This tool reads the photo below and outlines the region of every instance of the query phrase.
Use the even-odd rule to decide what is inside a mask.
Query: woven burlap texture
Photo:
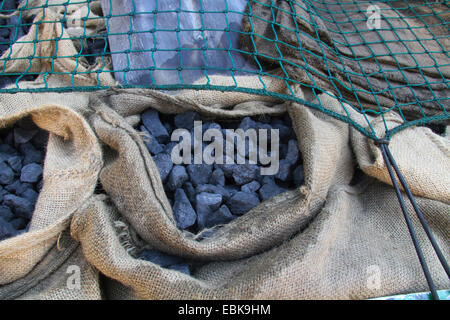
[[[114,295],[123,298],[126,294],[117,292],[118,282],[130,296],[151,299],[348,299],[359,299],[405,292],[424,291],[427,287],[393,189],[385,182],[386,171],[372,142],[344,123],[295,103],[285,102],[284,106],[291,116],[304,161],[305,184],[297,190],[286,192],[267,201],[220,229],[209,238],[199,241],[191,233],[178,230],[157,170],[140,137],[123,117],[132,117],[133,109],[125,109],[121,102],[137,100],[151,102],[148,106],[164,112],[167,100],[180,112],[191,109],[215,119],[257,114],[260,102],[245,103],[246,110],[199,105],[177,97],[164,97],[159,93],[140,90],[126,92],[126,100],[118,93],[98,94],[99,106],[91,121],[98,138],[107,146],[103,155],[105,164],[100,174],[100,182],[111,201],[93,198],[83,211],[77,212],[71,224],[71,235],[81,243],[85,257],[100,271],[114,281]],[[441,138],[424,128],[410,128],[392,138],[391,149],[413,190],[420,206],[446,256],[448,257],[449,221],[448,213],[449,173],[437,165],[448,161],[449,140]],[[152,263],[136,259],[124,249],[114,227],[114,221],[124,219],[149,247],[204,263],[190,276],[162,268]],[[441,288],[448,287],[448,279],[420,229],[418,235],[437,286]],[[399,155],[409,146],[408,152],[416,155],[430,150],[434,157],[433,162],[415,162],[414,158]],[[368,175],[356,186],[349,185],[354,169],[359,164]],[[371,271],[379,269],[380,285],[375,288],[370,285]],[[330,109],[341,110],[339,101],[323,96]],[[365,161],[358,163],[354,159],[364,159],[361,150],[367,150]],[[398,119],[393,115],[386,118],[389,124]],[[430,174],[436,178],[428,189]],[[133,103],[140,112],[145,109],[137,103]],[[418,136],[414,144],[408,142],[411,137]],[[377,119],[371,124],[376,127]]]
[[[20,298],[25,296],[29,298],[100,298],[100,291],[98,285],[98,272],[89,265],[81,254],[77,243],[72,240],[63,240],[69,236],[63,236],[63,231],[67,230],[71,217],[76,210],[83,206],[93,193],[102,163],[101,149],[93,131],[83,116],[86,111],[88,98],[73,94],[3,94],[0,100],[0,127],[8,127],[23,117],[30,116],[39,127],[50,132],[43,174],[44,184],[39,196],[31,222],[29,232],[0,242],[0,298]],[[62,284],[67,280],[66,266],[77,265],[82,271],[82,281],[87,285],[77,290],[70,290],[65,286],[55,285],[55,278]],[[54,276],[57,271],[60,277]]]

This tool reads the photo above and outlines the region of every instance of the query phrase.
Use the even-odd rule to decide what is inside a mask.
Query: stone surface
[[[250,192],[248,193],[255,192],[260,188],[261,184],[257,181],[253,181],[251,182],[241,186],[241,190],[244,192]]]
[[[184,166],[179,165],[175,165],[172,169],[167,181],[167,187],[171,190],[173,191],[179,188],[187,181],[188,181],[189,177],[186,170]]]
[[[38,181],[42,175],[43,169],[42,171],[42,166],[39,165],[35,163],[31,163],[31,164],[26,165],[22,168],[21,173],[20,180],[21,182],[30,183],[34,183]]]
[[[178,228],[183,230],[192,226],[196,223],[197,215],[192,206],[186,194],[183,189],[177,189],[174,196],[174,200],[173,209],[174,217],[177,223]]]
[[[280,187],[274,183],[266,183],[258,191],[262,202],[277,195],[287,190],[281,187]]]
[[[213,167],[212,165],[198,164],[189,164],[187,167],[187,171],[189,175],[191,181],[194,186],[198,186],[199,185],[208,183],[211,176]]]
[[[194,126],[194,121],[199,120],[200,120],[200,118],[199,114],[193,111],[190,111],[175,115],[174,119],[174,123],[176,128],[181,128],[191,130]]]
[[[218,168],[213,171],[210,179],[210,183],[216,185],[224,186],[225,184],[225,176],[223,170],[219,168]]]
[[[160,175],[162,181],[165,182],[173,166],[170,155],[164,153],[160,153],[153,157],[153,159],[159,171]]]
[[[233,169],[233,173],[232,175],[234,180],[237,185],[242,185],[250,182],[256,179],[257,179],[260,168],[256,165],[248,164],[244,164],[240,165],[236,164]]]
[[[205,227],[206,221],[212,213],[219,209],[223,199],[221,195],[212,193],[203,192],[196,195],[196,209],[198,220],[198,227],[200,231]]]
[[[256,193],[251,193],[247,192],[239,191],[232,196],[228,202],[227,200],[227,205],[231,212],[235,215],[243,215],[251,209],[258,205],[260,201]]]
[[[7,185],[7,184],[11,184],[14,180],[14,173],[13,171],[6,163],[2,162],[0,164],[0,184]]]
[[[160,120],[159,115],[157,111],[153,109],[149,109],[146,111],[141,115],[142,121],[147,130],[150,132],[151,136],[155,138],[159,143],[163,143],[168,141],[169,139],[169,135],[166,128],[163,125]]]

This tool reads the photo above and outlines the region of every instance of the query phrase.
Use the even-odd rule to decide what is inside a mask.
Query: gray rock
[[[8,206],[2,205],[0,207],[0,218],[2,218],[7,221],[10,221],[14,216],[11,210]]]
[[[18,218],[13,219],[10,223],[13,228],[17,230],[21,230],[25,228],[26,228],[28,219],[26,219],[22,217],[18,217]]]
[[[172,149],[179,143],[175,142],[169,142],[168,144],[164,146],[164,152],[170,155],[171,155]]]
[[[162,181],[165,182],[173,166],[173,163],[171,159],[170,155],[169,155],[165,153],[159,153],[153,157],[153,159],[155,163],[158,168],[160,175]]]
[[[32,163],[42,163],[44,157],[43,153],[35,148],[31,142],[27,142],[27,143],[22,144],[18,147],[21,153],[24,157],[22,164],[25,165]]]
[[[5,163],[4,162],[0,162],[0,184],[7,185],[7,184],[11,184],[14,180],[14,173],[12,169]]]
[[[21,182],[19,180],[15,180],[14,182],[6,186],[5,187],[4,189],[10,193],[16,193],[18,188],[21,186]]]
[[[177,227],[183,230],[190,227],[195,224],[196,220],[197,220],[197,216],[185,192],[181,189],[177,189],[174,196],[174,201],[173,210],[175,219],[177,223]]]
[[[16,145],[17,145],[29,142],[37,133],[39,131],[35,130],[30,130],[24,129],[20,127],[16,127],[15,129],[14,127],[14,140]]]
[[[271,124],[272,128],[274,129],[278,129],[279,131],[279,137],[281,141],[286,141],[285,139],[289,138],[289,137],[291,133],[291,128],[285,125],[282,120],[278,119],[274,119]]]
[[[291,173],[291,169],[292,163],[289,161],[285,159],[281,159],[279,163],[279,169],[276,175],[274,176],[278,179],[282,181],[286,181],[291,180],[292,176]]]
[[[196,199],[196,203],[197,219],[199,230],[203,229],[205,225],[209,215],[218,210],[222,202],[222,195],[204,192],[197,194]]]
[[[22,168],[21,173],[20,180],[21,182],[30,183],[34,183],[38,181],[42,175],[43,170],[41,165],[35,163],[31,163],[31,164],[26,165]]]
[[[239,186],[235,185],[226,185],[225,188],[228,192],[231,198],[234,194],[235,194],[240,191],[240,190]]]
[[[164,145],[160,144],[157,140],[157,139],[152,136],[145,128],[144,126],[141,126],[141,132],[144,132],[146,135],[144,142],[148,150],[154,155],[158,154],[164,151]]]
[[[233,171],[235,164],[227,164],[223,163],[225,164],[215,164],[216,169],[217,168],[220,168],[224,173],[225,177],[232,177]]]
[[[274,183],[266,183],[258,191],[262,201],[264,201],[270,198],[283,192],[288,191],[285,189],[280,187]]]
[[[20,197],[13,195],[9,194],[5,196],[4,197],[4,204],[12,208],[17,216],[22,217],[30,220],[34,209],[34,204],[26,199],[22,197]]]
[[[189,111],[179,114],[177,114],[174,118],[174,123],[176,128],[182,128],[190,130],[193,129],[194,125],[194,121],[199,120],[200,120],[200,115],[197,113],[193,111]]]
[[[209,228],[214,227],[214,226],[228,223],[234,219],[235,218],[230,211],[226,205],[222,205],[218,210],[206,216],[204,221],[204,226],[199,225],[199,230],[201,230],[205,228]]]
[[[241,186],[241,190],[244,192],[250,192],[248,193],[255,192],[261,187],[259,186],[261,186],[259,182],[255,181],[253,181],[249,183]]]
[[[299,152],[297,140],[291,139],[288,143],[288,148],[287,152],[286,159],[289,163],[293,165],[294,164],[298,161],[299,156]]]
[[[219,168],[218,168],[213,171],[210,179],[210,183],[216,185],[224,186],[225,184],[225,176],[223,170]]]
[[[41,130],[33,137],[32,141],[33,145],[37,148],[43,150],[46,148],[48,141],[49,134],[45,131]]]
[[[298,187],[302,185],[304,180],[304,172],[303,165],[298,165],[300,166],[297,166],[293,173],[294,183],[296,187]]]
[[[159,118],[158,112],[156,110],[150,109],[141,114],[141,118],[143,123],[146,128],[156,140],[160,143],[164,143],[168,141],[169,139],[169,135],[166,128],[163,126]]]
[[[189,164],[187,167],[187,171],[191,180],[192,184],[195,186],[208,183],[210,179],[212,172],[213,165],[199,164]]]
[[[211,193],[219,194],[222,196],[223,200],[227,201],[231,196],[230,191],[226,188],[222,186],[218,185],[206,184],[202,185],[197,186],[196,191],[196,193],[200,193],[204,192]]]
[[[242,215],[248,212],[248,211],[256,206],[260,203],[259,199],[256,193],[251,193],[247,192],[239,191],[231,197],[227,204],[232,213],[236,215]]]
[[[29,183],[19,183],[15,191],[16,195],[21,196],[29,189],[33,189],[33,185]],[[40,181],[42,181],[41,179]]]
[[[39,195],[37,192],[30,188],[28,189],[19,196],[21,196],[26,199],[30,202],[32,203],[36,203],[37,200]]]
[[[22,167],[22,157],[15,155],[13,156],[12,156],[7,159],[7,163],[16,173],[21,171]]]
[[[180,165],[175,165],[172,169],[167,181],[167,186],[169,189],[173,191],[179,188],[187,181],[188,181],[189,177],[186,170],[184,166]]]
[[[242,185],[250,182],[258,178],[259,168],[257,165],[251,164],[238,164],[234,166],[232,175],[234,180],[237,185]]]
[[[249,117],[244,117],[239,125],[239,128],[243,129],[245,131],[251,128],[256,128],[258,124]]]
[[[16,233],[16,231],[14,227],[8,222],[1,217],[0,218],[0,241],[11,237],[15,235]]]
[[[194,187],[190,181],[184,183],[183,188],[188,198],[191,203],[191,204],[195,206],[195,199],[196,191]]]

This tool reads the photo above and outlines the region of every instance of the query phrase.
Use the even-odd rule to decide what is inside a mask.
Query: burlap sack
[[[123,105],[110,103],[122,101],[121,93],[98,94],[99,99],[97,111],[91,118],[92,125],[99,138],[105,145],[104,160],[105,164],[100,174],[100,181],[110,200],[93,197],[83,210],[74,215],[71,226],[71,235],[80,242],[85,258],[101,272],[112,279],[110,297],[122,298],[133,297],[152,299],[303,299],[360,299],[406,292],[428,290],[424,278],[392,187],[367,176],[356,186],[349,185],[355,165],[352,150],[368,149],[372,143],[346,124],[300,105],[292,103],[284,103],[292,119],[304,160],[305,185],[296,190],[286,192],[267,201],[220,229],[209,238],[199,241],[195,241],[195,235],[178,230],[175,225],[171,208],[165,195],[158,172],[140,137],[120,114],[124,111]],[[434,163],[448,162],[448,153],[434,153],[441,158],[427,165],[427,169],[414,172],[416,179],[412,179],[408,170],[418,167],[406,157],[397,158],[410,183],[425,181],[427,174],[440,175],[441,193],[427,198],[418,197],[418,202],[444,253],[448,257],[449,232],[448,175]],[[190,276],[162,268],[152,263],[135,259],[123,245],[114,224],[119,220],[125,220],[147,246],[205,263]],[[237,117],[262,112],[249,103],[239,110],[190,104],[185,101],[182,108],[177,97],[168,98],[179,110],[194,109],[203,114],[215,118]],[[418,236],[438,288],[448,287],[448,280],[423,233],[419,229]],[[147,107],[154,107],[165,113],[163,94],[142,90],[135,93],[128,91],[126,99],[147,101]],[[430,133],[432,137],[419,145],[409,144],[411,148],[426,152],[437,140],[448,146],[448,140],[438,140]],[[390,146],[395,156],[402,150],[396,146],[408,144],[409,134],[395,136],[398,141]],[[337,110],[341,109],[340,104],[331,98],[327,107]],[[381,180],[385,170],[381,168],[369,172]],[[419,197],[421,188],[417,187],[412,189]],[[131,117],[132,111],[128,110],[123,116]],[[422,127],[406,131],[427,130]],[[426,189],[427,195],[435,191]],[[419,222],[412,218],[417,227]]]
[[[25,94],[3,94],[0,99],[0,127],[9,127],[19,119],[30,115],[37,125],[50,133],[43,173],[44,184],[39,196],[31,222],[29,232],[0,242],[0,299],[21,298],[30,299],[34,298],[45,299],[59,298],[64,299],[97,299],[101,297],[98,282],[98,272],[89,265],[81,253],[78,243],[69,237],[66,231],[74,211],[81,208],[94,191],[102,163],[100,146],[91,128],[83,117],[83,113],[87,112],[87,97],[71,94],[60,95],[46,94]],[[78,288],[68,285],[71,265],[79,271],[82,286]]]
[[[107,276],[105,298],[189,299],[236,298],[286,299],[307,298],[359,299],[415,291],[425,291],[427,287],[395,196],[379,153],[371,141],[344,123],[295,103],[277,101],[273,98],[234,92],[182,91],[174,95],[148,90],[111,90],[92,94],[36,94],[24,93],[0,96],[0,124],[5,127],[29,113],[41,128],[51,132],[44,172],[44,187],[40,195],[29,233],[0,242],[0,298],[100,298],[98,271]],[[283,193],[263,203],[219,230],[209,238],[197,242],[196,235],[178,230],[157,169],[140,136],[132,127],[139,119],[139,113],[152,107],[167,114],[193,110],[213,119],[289,112],[304,159],[305,184],[296,190]],[[390,147],[445,255],[449,258],[449,139],[439,137],[423,128],[408,128],[393,137]],[[152,263],[136,259],[130,247],[137,250],[141,247],[154,248],[202,263],[190,276],[162,268]],[[63,72],[83,71],[86,66],[76,58],[75,44],[59,40],[51,48],[37,45],[41,55],[51,56],[57,50],[66,50],[68,58],[57,58],[52,66]],[[105,66],[101,64],[98,78],[77,73],[41,79],[31,85],[39,88],[44,80],[50,85],[60,86],[75,85],[115,83],[101,72]],[[438,288],[448,288],[449,283],[422,231],[417,232]],[[65,33],[56,22],[29,31],[46,40]],[[16,60],[7,70],[48,70],[48,65],[39,60],[21,64]],[[67,268],[77,264],[82,279],[80,289],[69,288]],[[374,178],[366,177],[356,186],[349,185],[356,164]],[[134,237],[125,245],[117,228],[118,221],[127,225]],[[343,112],[340,103],[323,94],[320,99],[334,112]],[[237,82],[260,89],[262,82],[258,77],[242,77]],[[274,80],[268,90],[279,93],[285,90],[282,81]],[[31,47],[24,46],[11,49],[22,57],[27,56]],[[94,189],[99,179],[106,195],[94,195]],[[59,12],[46,10],[43,19],[57,19]],[[383,130],[382,124],[376,119],[370,119],[377,130]],[[387,117],[389,126],[398,121],[394,115]],[[228,84],[230,79],[218,77],[212,80]],[[354,118],[367,125],[359,114],[351,111]],[[69,222],[72,239],[64,232]],[[303,92],[295,87],[297,97],[303,98]]]

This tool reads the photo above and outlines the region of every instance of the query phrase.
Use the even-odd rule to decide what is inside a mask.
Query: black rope
[[[427,236],[431,243],[448,277],[450,278],[450,268],[435,239],[428,224],[427,223],[410,190],[393,157],[388,147],[386,147],[386,152],[390,162],[396,173],[404,190],[408,197],[418,217],[421,224],[426,232]]]
[[[398,184],[393,172],[392,168],[392,164],[389,156],[390,152],[388,147],[389,141],[384,139],[376,141],[376,143],[379,147],[382,153],[385,162],[396,193],[398,199],[414,246],[427,282],[430,289],[432,295],[434,300],[440,300],[438,295],[433,281],[418,240],[410,217],[408,212],[402,195]],[[405,184],[402,183],[404,189],[410,191],[405,181]],[[427,223],[423,220],[425,225],[428,227]],[[400,172],[397,167],[396,173]],[[436,243],[436,247],[439,248]],[[391,157],[393,159],[392,154]],[[400,176],[399,179],[401,181]]]

